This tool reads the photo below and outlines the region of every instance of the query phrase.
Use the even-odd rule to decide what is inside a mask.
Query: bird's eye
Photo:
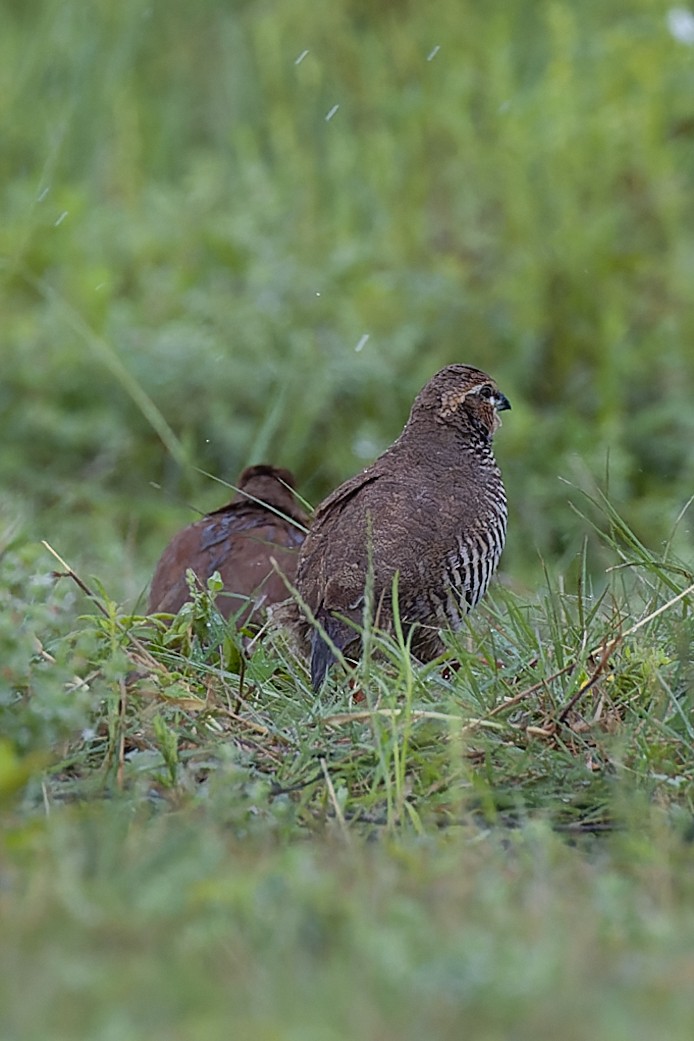
[[[491,399],[493,394],[493,388],[489,385],[483,385],[479,391],[479,395],[482,399],[487,401]]]

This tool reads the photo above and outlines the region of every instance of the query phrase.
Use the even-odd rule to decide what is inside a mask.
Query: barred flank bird
[[[459,363],[439,370],[418,394],[402,434],[372,465],[340,486],[319,505],[311,529],[300,551],[296,582],[297,593],[334,646],[348,657],[358,656],[367,584],[371,583],[371,621],[386,631],[393,628],[392,582],[397,574],[398,609],[405,634],[410,636],[413,655],[426,662],[442,652],[441,627],[459,628],[466,613],[479,603],[499,562],[506,536],[507,502],[501,475],[492,451],[492,437],[501,424],[499,413],[512,406],[487,373]],[[332,649],[297,601],[284,616],[310,663],[313,688],[319,689],[334,658]]]
[[[257,465],[244,470],[238,479],[236,495],[229,504],[203,517],[178,533],[167,546],[157,565],[151,586],[149,612],[175,613],[190,597],[186,576],[187,569],[192,569],[203,586],[208,578],[218,570],[225,586],[216,602],[220,612],[227,618],[233,616],[239,629],[250,621],[259,623],[258,611],[287,598],[287,586],[273,566],[272,560],[291,583],[294,579],[299,549],[304,539],[308,518],[296,502],[293,494],[294,478],[290,471],[266,465]]]

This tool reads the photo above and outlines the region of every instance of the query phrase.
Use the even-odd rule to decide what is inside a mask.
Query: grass
[[[548,572],[544,589],[531,600],[498,586],[463,634],[449,640],[450,659],[417,668],[399,640],[373,632],[368,641],[379,656],[356,665],[349,679],[337,669],[319,697],[312,694],[306,669],[280,633],[270,632],[247,660],[216,610],[214,581],[166,627],[155,619],[121,614],[102,588],[90,590],[96,609],[74,622],[73,585],[87,586],[73,571],[59,580],[43,608],[57,616],[50,640],[43,613],[27,621],[34,652],[27,671],[15,677],[16,698],[2,713],[6,737],[0,749],[0,797],[4,798],[0,893],[3,1037],[69,1038],[151,1037],[218,1038],[233,1030],[270,1037],[457,1037],[464,1028],[481,1037],[645,1037],[687,1038],[692,1016],[692,778],[691,572],[648,555],[604,502],[605,536],[616,559],[603,590],[594,593],[586,564],[576,589],[561,588]]]
[[[89,687],[82,737],[71,741],[41,784],[41,802],[80,797],[83,785],[108,791],[135,788],[167,801],[217,783],[217,770],[225,778],[231,761],[264,792],[266,814],[289,794],[293,827],[312,829],[314,822],[333,816],[344,830],[365,823],[390,831],[407,825],[422,834],[475,816],[511,824],[531,813],[580,831],[613,824],[614,805],[634,786],[666,810],[694,811],[694,789],[688,766],[693,742],[690,659],[693,576],[686,569],[613,541],[616,563],[601,591],[594,591],[586,566],[574,592],[558,586],[548,573],[544,593],[531,601],[500,587],[469,622],[467,632],[449,638],[449,660],[415,668],[402,638],[372,632],[365,642],[371,652],[346,676],[339,666],[319,695],[313,693],[305,666],[280,631],[271,629],[247,658],[236,633],[215,610],[218,586],[213,579],[172,621],[121,615],[103,591],[92,591],[74,572],[67,574],[89,594],[99,610],[43,652],[51,666],[72,655],[79,640],[88,648],[80,677],[69,680],[70,693]],[[619,519],[608,506],[607,519],[614,526]]]
[[[50,1037],[217,1038],[230,1032],[270,1038],[327,1037],[456,1037],[463,1028],[480,1037],[553,1037],[559,1029],[570,1039],[593,1037],[686,1039],[691,1023],[691,850],[674,841],[671,832],[645,822],[641,840],[616,838],[591,859],[541,827],[506,835],[469,831],[446,838],[349,845],[327,835],[321,844],[280,845],[236,836],[203,809],[152,818],[150,810],[111,805],[97,813],[64,814],[59,822],[23,838],[24,856],[40,855],[43,868],[29,882],[12,876],[21,898],[5,909],[4,922],[14,940],[11,956],[5,948],[2,982],[5,1035],[35,1038]],[[658,842],[657,857],[645,836]],[[50,940],[42,925],[53,922]]]
[[[661,0],[595,2],[387,3],[169,3],[3,4],[0,8],[2,378],[0,393],[0,1035],[8,1040],[269,1038],[445,1038],[690,1039],[693,1005],[692,443],[691,262],[692,180],[691,47],[672,36]],[[167,626],[143,616],[143,592],[165,539],[198,508],[218,506],[243,465],[266,460],[293,468],[312,503],[371,459],[399,433],[415,393],[435,369],[456,360],[488,368],[514,403],[497,441],[512,513],[500,581],[440,662],[415,667],[400,639],[367,633],[373,651],[349,677],[337,667],[319,697],[283,635],[270,631],[249,659],[216,613],[214,581]]]

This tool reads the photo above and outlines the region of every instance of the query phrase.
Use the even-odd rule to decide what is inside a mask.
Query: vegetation
[[[694,148],[690,46],[661,3],[458,2],[221,3],[42,2],[0,6],[0,175],[6,188],[0,232],[0,306],[3,317],[0,471],[0,1034],[9,1039],[367,1038],[687,1038],[694,1020],[692,546],[694,319],[690,305]],[[374,651],[348,678],[337,670],[318,698],[283,634],[270,632],[249,657],[215,612],[215,582],[169,626],[143,616],[142,597],[158,551],[191,511],[219,505],[242,465],[265,460],[292,467],[311,502],[376,455],[399,432],[414,394],[436,368],[457,360],[491,371],[514,405],[497,440],[512,510],[501,579],[442,661],[416,668],[401,640],[368,634]]]

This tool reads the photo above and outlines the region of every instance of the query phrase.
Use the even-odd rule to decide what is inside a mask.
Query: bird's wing
[[[296,524],[293,519],[284,517],[254,503],[234,502],[213,511],[196,523],[202,531],[201,540],[201,548],[208,548],[220,542],[226,541],[237,535],[249,532],[256,528],[263,527],[276,532],[276,538],[268,539],[297,546],[303,541],[304,535],[303,529]],[[288,538],[283,537],[286,531]]]
[[[360,473],[347,480],[328,496],[319,506],[316,511],[314,523],[326,514],[332,512],[339,513],[346,504],[359,492],[364,488],[376,482],[383,476],[371,466]]]

